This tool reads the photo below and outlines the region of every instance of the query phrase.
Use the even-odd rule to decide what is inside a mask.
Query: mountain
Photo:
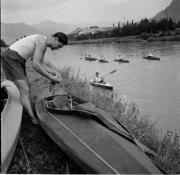
[[[66,34],[70,32],[75,29],[75,25],[71,24],[65,24],[57,23],[53,21],[45,21],[38,24],[30,25],[29,25],[25,23],[1,23],[1,39],[5,39],[4,40],[7,44],[11,44],[13,42],[17,39],[22,37],[26,35],[37,34],[42,34],[47,35],[55,33],[60,31],[66,33]]]
[[[73,24],[67,24],[59,23],[52,21],[45,21],[41,22],[42,23],[32,25],[34,28],[41,31],[45,34],[51,34],[57,32],[63,32],[67,34],[72,31],[75,27]]]
[[[167,17],[169,18],[170,17],[175,21],[180,21],[180,0],[173,0],[169,6],[165,9],[156,14],[153,18],[153,19],[158,20],[163,19],[161,18]]]
[[[33,27],[24,23],[1,23],[1,39],[3,39],[7,44],[11,44],[13,42],[17,39],[22,37],[26,35],[29,35],[39,33],[43,33]]]

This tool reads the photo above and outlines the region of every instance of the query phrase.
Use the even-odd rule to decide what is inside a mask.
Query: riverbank
[[[33,125],[28,115],[24,109],[23,112],[22,121],[20,135],[15,152],[13,159],[7,172],[9,174],[85,174],[69,157],[67,157],[65,153],[61,151],[51,139],[44,131],[39,125]],[[27,65],[27,73],[29,81],[31,85],[31,98],[33,106],[39,93],[45,89],[47,90],[47,93],[49,93],[49,81],[43,77],[31,68],[31,62],[28,61]],[[1,81],[4,77],[3,72],[2,71]]]
[[[89,81],[81,79],[80,74],[74,75],[72,69],[70,67],[58,70],[64,80],[53,89],[58,93],[62,89],[66,92],[70,92],[75,95],[87,99],[109,112],[113,114],[117,121],[123,123],[133,134],[136,138],[159,155],[153,161],[161,166],[170,174],[180,173],[179,163],[180,165],[180,148],[179,137],[177,134],[170,131],[163,133],[157,129],[156,124],[151,121],[148,116],[141,116],[137,105],[134,103],[127,104],[116,98],[116,94],[109,94],[98,91],[91,91],[87,85]],[[63,153],[46,134],[41,128],[42,127],[32,125],[26,113],[24,113],[20,139],[15,154],[14,158],[8,171],[8,173],[31,173],[50,174],[54,173],[63,174],[69,173],[70,174],[83,174],[82,170]],[[34,104],[38,95],[45,90],[49,93],[49,85],[50,81],[41,76],[31,68],[32,62],[27,62],[27,69],[28,79],[30,80],[31,88],[31,95],[32,103]],[[22,143],[27,156],[26,158],[22,148]]]
[[[180,35],[170,35],[166,36],[154,35],[150,36],[150,35],[145,34],[141,36],[134,36],[118,37],[108,38],[96,39],[86,40],[74,41],[70,41],[69,43],[70,45],[81,44],[96,44],[111,43],[115,43],[132,42],[146,42],[163,41],[180,41]]]

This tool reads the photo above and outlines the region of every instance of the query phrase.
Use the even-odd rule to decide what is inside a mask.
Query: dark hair
[[[53,37],[57,37],[59,42],[63,43],[65,45],[69,44],[68,43],[68,39],[67,35],[61,32],[58,32],[54,34],[53,33]]]

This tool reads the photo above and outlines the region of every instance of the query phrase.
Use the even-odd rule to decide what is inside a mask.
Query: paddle
[[[117,69],[115,69],[110,72],[102,76],[104,78],[106,76],[114,73],[117,72]]]

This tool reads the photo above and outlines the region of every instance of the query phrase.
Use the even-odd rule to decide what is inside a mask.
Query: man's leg
[[[17,85],[20,92],[22,105],[24,106],[28,113],[31,119],[33,124],[37,124],[38,122],[33,112],[32,107],[30,101],[29,90],[30,92],[29,88],[28,83],[26,79],[22,80],[16,80],[15,83]]]

